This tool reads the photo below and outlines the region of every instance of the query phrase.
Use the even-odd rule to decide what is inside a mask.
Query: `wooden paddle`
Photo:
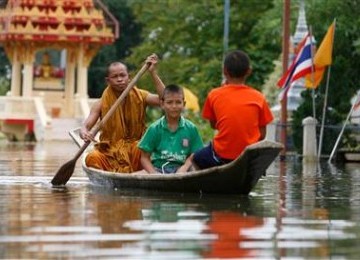
[[[74,157],[74,158],[69,161],[61,166],[53,178],[51,182],[54,185],[65,185],[72,175],[75,168],[76,162],[89,145],[91,141],[86,141]],[[95,136],[97,133],[105,123],[112,115],[116,109],[120,104],[139,79],[145,72],[149,67],[148,63],[144,65],[131,81],[115,102],[110,109],[98,124],[95,125],[91,130],[92,135]]]

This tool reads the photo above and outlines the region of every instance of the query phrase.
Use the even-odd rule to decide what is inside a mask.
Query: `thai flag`
[[[283,98],[290,88],[293,82],[303,77],[312,72],[312,65],[313,67],[311,48],[312,44],[310,35],[308,33],[300,43],[297,49],[299,50],[294,59],[291,65],[287,71],[283,76],[277,83],[278,86],[283,89],[281,93],[281,100]]]
[[[359,94],[355,102],[356,102],[354,106],[354,111],[359,109],[360,107],[360,94]]]

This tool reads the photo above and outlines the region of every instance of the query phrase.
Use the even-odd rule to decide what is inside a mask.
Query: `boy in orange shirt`
[[[224,164],[236,159],[248,145],[255,143],[265,138],[266,134],[266,125],[273,121],[273,116],[264,96],[258,91],[250,87],[245,84],[246,79],[251,73],[250,61],[248,55],[242,51],[237,50],[227,54],[223,64],[223,71],[225,78],[225,84],[210,91],[205,101],[202,113],[202,117],[209,120],[212,127],[217,130],[217,133],[209,145],[195,152],[193,159],[194,166],[199,169],[203,169]]]

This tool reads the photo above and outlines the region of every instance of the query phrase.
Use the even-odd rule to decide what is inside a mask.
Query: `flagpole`
[[[327,78],[326,85],[324,101],[322,115],[322,119],[320,133],[319,141],[318,154],[318,159],[320,159],[322,150],[323,137],[325,120],[327,106],[328,92],[329,80],[330,78],[331,66],[328,66]]]
[[[327,77],[325,93],[324,102],[323,108],[322,119],[321,127],[319,140],[318,155],[318,159],[322,158],[321,157],[322,148],[324,129],[325,119],[327,106],[328,94],[329,83],[331,71],[331,63],[328,67]],[[333,43],[335,31],[336,25],[336,20],[334,20],[334,29],[332,37],[333,38],[332,41]]]
[[[346,125],[348,122],[353,112],[355,107],[360,100],[360,91],[348,114],[341,131],[336,141],[332,151],[328,160],[328,163],[331,163],[333,157],[337,148],[341,138],[345,129]]]
[[[224,22],[223,47],[223,62],[225,59],[225,57],[228,50],[229,40],[229,27],[230,9],[230,0],[224,0]],[[222,85],[225,81],[225,76],[223,72],[222,75],[222,79],[221,83]]]
[[[283,55],[282,59],[283,63],[282,62],[283,68],[283,74],[285,74],[287,70],[288,66],[289,50],[289,46],[290,24],[290,0],[284,0],[283,9],[283,38],[282,47]],[[281,106],[280,125],[281,129],[280,136],[281,142],[284,148],[282,150],[280,154],[280,159],[284,161],[286,157],[287,145],[287,91],[285,91],[284,95],[280,102]]]
[[[314,86],[314,61],[313,44],[312,40],[313,38],[312,32],[312,28],[310,25],[309,30],[310,39],[311,51],[311,65],[312,63],[311,70],[311,78]],[[312,102],[313,114],[313,118],[316,119],[316,113],[315,96],[315,89],[313,85],[312,88]]]
[[[224,0],[224,31],[223,40],[224,58],[228,50],[229,40],[229,25],[230,7],[230,0]]]

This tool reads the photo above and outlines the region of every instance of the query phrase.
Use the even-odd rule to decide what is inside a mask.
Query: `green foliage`
[[[142,37],[144,41],[142,44],[133,49],[133,53],[126,59],[128,63],[139,66],[150,53],[157,53],[162,59],[159,68],[160,74],[166,84],[175,83],[187,87],[199,96],[201,105],[211,88],[218,86],[222,80],[222,61],[224,53],[223,42],[224,16],[224,1],[196,1],[184,0],[178,1],[128,1],[133,10],[138,23],[143,25]],[[261,31],[256,26],[262,17],[272,6],[272,0],[262,1],[231,1],[229,49],[242,49],[248,52],[254,68],[253,76],[248,79],[250,83],[257,87],[261,86],[268,72],[273,68],[272,60],[278,53],[269,54],[273,50],[279,50],[277,41],[267,42],[262,35],[253,33],[254,29]],[[145,77],[142,82],[146,86],[152,86],[150,79]],[[260,39],[264,46],[254,45],[254,41]]]
[[[8,91],[10,88],[10,82],[8,78],[9,77],[10,69],[10,63],[7,57],[3,48],[1,46],[0,49],[0,95],[5,95]]]
[[[214,129],[211,128],[209,121],[205,120],[201,117],[201,114],[188,110],[189,111],[185,111],[184,116],[190,120],[197,126],[201,137],[202,137],[204,144],[206,144],[211,141],[214,136]]]
[[[90,64],[88,76],[89,80],[89,96],[93,98],[100,97],[105,87],[105,80],[107,65],[114,61],[123,61],[125,57],[131,54],[131,48],[141,42],[140,34],[141,26],[137,23],[135,21],[132,10],[127,5],[128,1],[124,0],[103,0],[104,3],[112,14],[113,14],[120,24],[120,36],[113,45],[104,46],[94,58]],[[130,71],[132,68],[130,65],[129,67]]]
[[[312,26],[314,35],[318,46],[321,42],[328,28],[336,17],[336,24],[333,54],[333,63],[331,66],[328,93],[328,109],[326,110],[325,125],[339,125],[338,129],[326,127],[324,131],[324,138],[322,151],[326,154],[330,153],[334,145],[342,125],[342,122],[346,117],[351,107],[350,100],[359,88],[359,76],[358,69],[360,66],[359,37],[360,18],[359,14],[360,6],[360,1],[345,0],[343,1],[329,0],[319,0],[315,1],[311,1],[307,7],[308,20],[308,24]],[[302,150],[302,135],[301,120],[308,116],[312,116],[312,99],[310,94],[306,94],[303,103],[294,114],[293,120],[294,124],[293,128],[294,136],[294,141],[298,150]],[[321,123],[321,120],[325,95],[327,73],[326,72],[322,81],[316,92],[316,113],[318,122]]]
[[[360,151],[360,145],[358,141],[357,135],[353,133],[348,133],[343,139],[343,148],[349,151],[358,152]]]
[[[7,95],[5,94],[9,91],[10,87],[10,83],[9,80],[8,80],[4,77],[0,77],[0,96]]]
[[[201,107],[208,92],[222,82],[222,61],[224,54],[224,0],[146,0],[103,0],[104,3],[120,23],[120,38],[112,45],[103,47],[92,61],[89,70],[89,97],[99,97],[104,89],[107,64],[114,60],[124,60],[131,71],[137,71],[149,54],[156,53],[160,56],[159,73],[165,84],[175,83],[187,87],[199,97]],[[360,12],[360,0],[305,0],[307,21],[319,45],[334,18],[337,22],[329,88],[328,107],[326,115],[326,124],[336,124],[340,126],[350,108],[350,99],[359,88],[360,46]],[[248,53],[252,61],[253,72],[248,81],[249,85],[261,89],[265,82],[274,85],[277,77],[266,79],[274,69],[274,61],[278,61],[282,45],[282,24],[283,0],[231,0],[229,31],[229,50],[242,49]],[[308,116],[312,116],[312,99],[310,91],[305,91],[303,104],[292,114],[294,140],[297,150],[302,151],[302,120]],[[7,79],[10,66],[4,50],[0,47],[0,94],[5,94],[9,86]],[[203,121],[199,115],[187,113],[188,117],[198,125],[205,141],[210,139],[213,133],[207,122]],[[324,98],[326,75],[316,93],[316,109],[317,119],[320,123]],[[325,128],[323,152],[328,153],[334,142],[339,130],[335,129]],[[298,1],[291,1],[291,33],[295,31],[299,5]],[[138,85],[153,92],[154,89],[150,77],[145,75]],[[154,114],[149,120],[157,118],[158,114]],[[276,96],[277,91],[272,91],[272,97]]]

